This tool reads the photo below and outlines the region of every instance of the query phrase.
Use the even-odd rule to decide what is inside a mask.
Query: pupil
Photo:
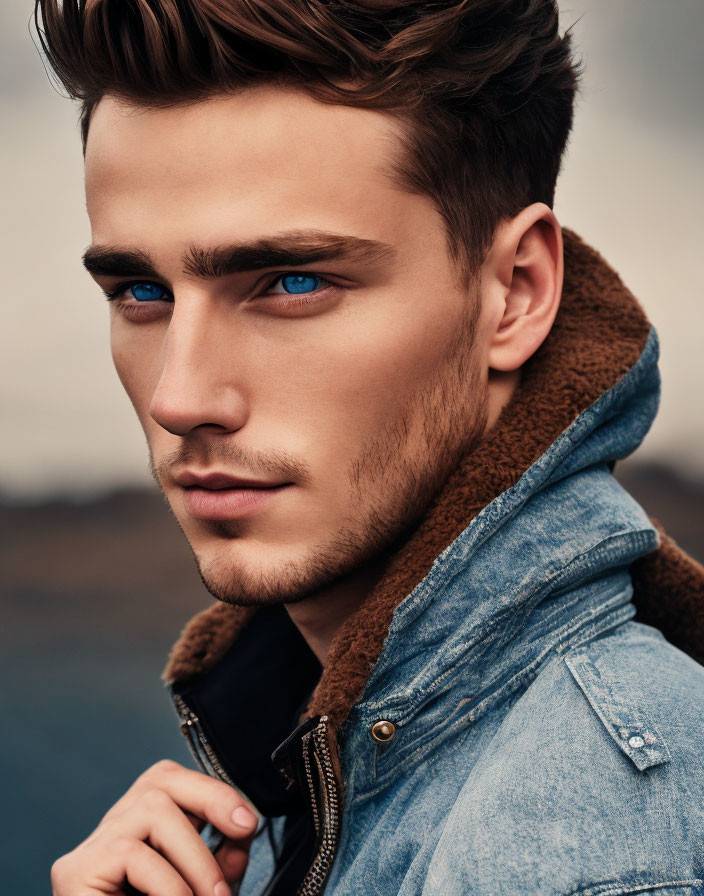
[[[160,287],[153,284],[143,283],[141,284],[135,284],[131,289],[133,297],[138,301],[146,301],[163,298],[163,289]]]
[[[320,278],[316,277],[300,275],[289,275],[282,278],[282,283],[286,291],[290,293],[305,293],[313,290],[319,282]]]

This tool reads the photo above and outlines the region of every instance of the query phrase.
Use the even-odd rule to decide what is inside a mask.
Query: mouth
[[[199,474],[192,471],[185,471],[174,478],[182,489],[184,502],[188,514],[195,519],[208,520],[227,520],[242,519],[253,515],[273,500],[279,494],[292,485],[292,483],[249,479],[216,472],[205,474]]]

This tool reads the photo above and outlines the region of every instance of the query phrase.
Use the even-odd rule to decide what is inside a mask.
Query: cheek
[[[113,362],[119,378],[136,411],[142,426],[146,429],[149,417],[148,410],[160,373],[158,363],[160,339],[156,339],[154,334],[143,333],[140,337],[132,333],[128,336],[124,331],[121,321],[112,319],[110,331],[110,343]]]
[[[297,359],[289,358],[287,366],[296,375],[280,382],[287,383],[285,390],[289,413],[304,402],[307,420],[315,420],[320,440],[313,450],[334,453],[338,460],[354,457],[362,445],[397,418],[403,408],[417,396],[435,377],[447,358],[448,348],[459,325],[459,315],[446,306],[443,314],[436,315],[390,312],[356,317],[353,313],[330,324],[329,330],[320,334]]]

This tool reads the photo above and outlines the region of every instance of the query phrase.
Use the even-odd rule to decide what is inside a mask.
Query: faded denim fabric
[[[629,564],[658,545],[658,536],[642,507],[612,478],[610,463],[633,452],[649,429],[659,404],[658,341],[652,329],[644,353],[619,383],[582,414],[523,475],[517,484],[492,501],[436,560],[429,574],[396,609],[384,649],[343,730],[346,795],[341,841],[325,894],[377,896],[619,896],[633,893],[702,896],[704,871],[704,668],[668,643],[657,630],[635,622]],[[259,893],[272,868],[271,846],[262,836],[255,840],[241,896]],[[393,721],[397,733],[387,744],[374,741],[369,730],[377,720]]]

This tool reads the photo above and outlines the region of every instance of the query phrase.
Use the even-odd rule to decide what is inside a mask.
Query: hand
[[[230,896],[230,884],[241,879],[246,868],[251,840],[257,824],[256,812],[232,787],[207,775],[188,769],[165,759],[147,770],[105,816],[92,834],[74,850],[58,859],[50,870],[54,896],[124,896],[126,883],[147,896]],[[227,837],[214,857],[198,834],[208,821]]]

